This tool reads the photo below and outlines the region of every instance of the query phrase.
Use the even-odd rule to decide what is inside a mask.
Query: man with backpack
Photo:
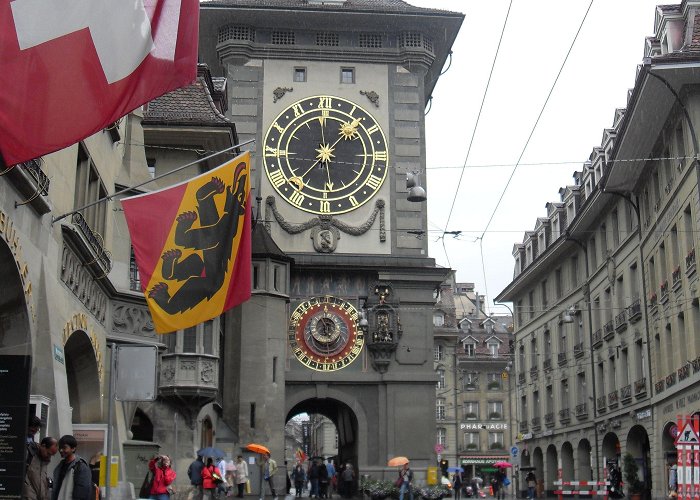
[[[58,450],[61,455],[62,459],[53,471],[53,486],[51,496],[51,500],[61,500],[65,499],[82,500],[94,500],[95,496],[95,488],[92,482],[90,467],[87,462],[76,454],[76,450],[78,445],[77,440],[71,435],[63,435],[58,442]]]
[[[27,444],[27,450],[26,473],[23,487],[22,498],[30,500],[49,500],[51,492],[50,489],[51,481],[48,474],[47,468],[52,456],[58,452],[58,444],[56,439],[51,437],[44,437],[39,444],[33,441]]]

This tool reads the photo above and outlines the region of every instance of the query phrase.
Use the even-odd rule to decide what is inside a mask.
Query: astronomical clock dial
[[[316,214],[339,214],[351,211],[364,204],[374,196],[384,182],[387,173],[388,149],[383,131],[372,115],[353,102],[333,96],[314,96],[296,102],[280,113],[267,131],[264,142],[264,166],[269,181],[280,196],[299,209]]]
[[[319,371],[333,371],[341,369],[347,366],[358,357],[364,344],[364,335],[359,327],[359,313],[351,304],[341,299],[329,296],[310,299],[300,304],[294,311],[290,319],[289,331],[288,336],[290,347],[296,358],[307,367]]]

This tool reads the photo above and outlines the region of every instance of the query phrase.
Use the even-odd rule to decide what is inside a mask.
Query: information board
[[[0,387],[2,387],[2,406],[0,410],[0,500],[13,499],[20,499],[24,480],[25,466],[26,440],[29,412],[29,394],[31,370],[31,357],[18,355],[0,355]]]

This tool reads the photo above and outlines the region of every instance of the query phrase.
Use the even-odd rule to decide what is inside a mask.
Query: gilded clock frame
[[[352,211],[362,206],[375,196],[383,185],[387,177],[389,157],[388,144],[382,127],[373,115],[357,103],[340,97],[328,95],[315,95],[295,101],[276,116],[266,133],[263,144],[263,163],[267,178],[274,190],[291,205],[301,210],[318,215],[336,215]],[[351,183],[336,189],[329,170],[329,183],[322,189],[304,183],[304,178],[312,168],[316,168],[325,162],[326,168],[333,164],[336,147],[341,151],[344,141],[359,141],[362,145],[362,154],[357,155],[360,167]],[[328,139],[324,138],[316,150],[316,158],[294,158],[293,143],[295,131],[317,119],[323,129],[328,121],[337,126],[337,134],[329,133]],[[349,162],[336,159],[338,167]]]
[[[360,314],[352,304],[342,299],[332,296],[323,296],[319,297],[313,297],[299,304],[290,317],[288,335],[289,346],[296,359],[306,367],[313,370],[323,372],[333,372],[347,367],[359,357],[365,343],[364,333],[359,324]],[[306,330],[313,319],[321,314],[332,314],[334,321],[341,321],[348,328],[348,334],[341,348],[332,355],[327,356],[317,351],[314,347],[309,345],[306,339],[310,334]]]

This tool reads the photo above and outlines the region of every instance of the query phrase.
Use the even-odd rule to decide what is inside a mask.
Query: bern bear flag
[[[128,2],[108,0],[0,0],[0,146],[0,154],[6,165],[15,165],[67,147],[103,129],[141,105],[165,93],[191,83],[196,77],[198,42],[199,0],[133,0]]]
[[[215,169],[182,183],[150,193],[123,199],[122,203],[137,263],[142,286],[157,332],[166,333],[189,327],[216,317],[231,308],[249,299],[251,294],[251,217],[250,190],[250,153],[245,153]]]

